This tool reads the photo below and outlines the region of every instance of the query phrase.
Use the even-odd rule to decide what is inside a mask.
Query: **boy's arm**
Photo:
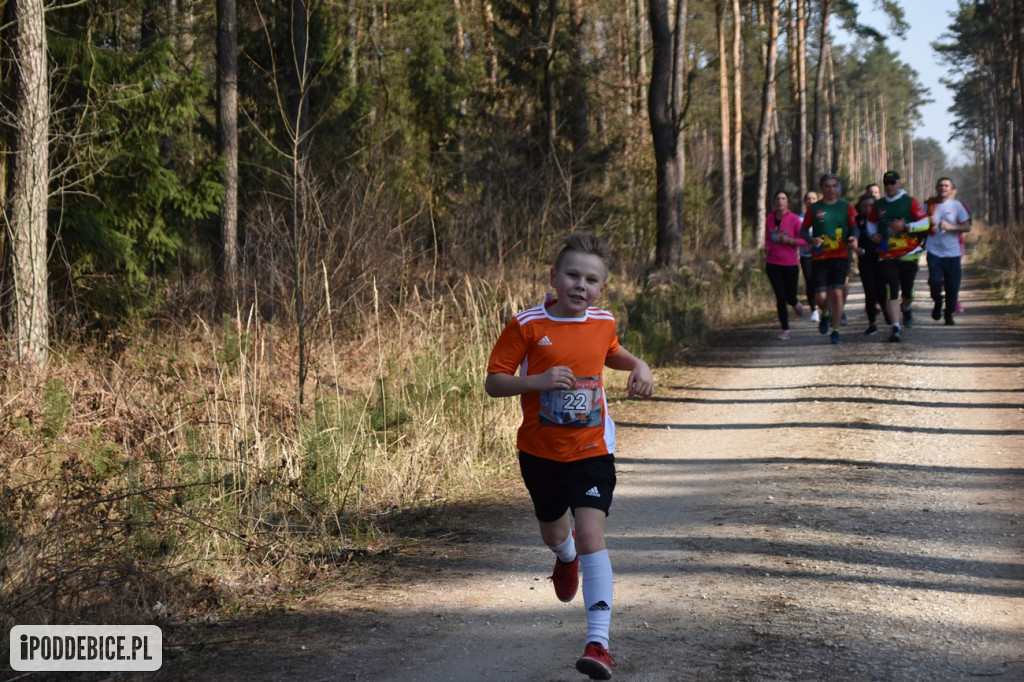
[[[541,374],[525,376],[498,372],[488,374],[485,384],[485,390],[490,397],[508,397],[536,391],[543,391],[561,389],[571,389],[574,383],[574,376],[571,369],[565,366],[554,366]]]
[[[628,396],[650,397],[653,393],[654,387],[654,381],[652,373],[647,363],[633,355],[620,346],[616,352],[606,358],[605,365],[612,369],[630,372],[627,382]]]

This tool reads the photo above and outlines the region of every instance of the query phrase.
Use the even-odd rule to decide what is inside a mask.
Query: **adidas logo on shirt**
[[[587,496],[598,497],[598,498],[602,497],[597,487],[595,485],[584,494]]]
[[[552,346],[553,342],[545,335],[544,337],[537,342],[538,346]]]

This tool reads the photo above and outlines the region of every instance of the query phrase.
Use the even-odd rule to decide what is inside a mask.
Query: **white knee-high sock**
[[[577,554],[575,546],[573,534],[570,531],[570,535],[561,543],[551,548],[561,562],[566,563],[570,563],[575,559]]]
[[[588,631],[586,642],[597,642],[607,648],[609,643],[609,631],[611,616],[613,589],[613,573],[607,549],[594,553],[580,556],[580,564],[583,575],[582,582],[583,599],[587,617]]]

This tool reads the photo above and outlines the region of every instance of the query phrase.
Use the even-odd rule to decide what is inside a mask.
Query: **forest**
[[[976,218],[1007,243],[1005,271],[1021,272],[1024,199],[1024,4],[1019,0],[964,1],[932,46],[947,66],[965,164],[952,169],[939,141],[914,136],[930,87],[892,51],[897,41],[925,42],[898,0],[879,0],[888,24],[867,25],[853,0],[409,0],[0,0],[0,166],[2,215],[0,283],[0,613],[49,619],[111,606],[145,608],[159,595],[186,610],[216,591],[195,588],[272,574],[292,576],[387,545],[392,525],[441,505],[484,494],[509,471],[516,406],[488,401],[482,390],[489,347],[509,315],[539,300],[554,246],[568,230],[593,230],[613,243],[618,262],[604,304],[617,315],[624,342],[655,364],[679,363],[715,329],[767,307],[759,257],[770,194],[783,188],[796,200],[826,171],[838,173],[848,199],[891,167],[904,173],[910,192],[923,200],[939,175],[953,175]],[[848,46],[834,39],[838,29],[856,36]]]

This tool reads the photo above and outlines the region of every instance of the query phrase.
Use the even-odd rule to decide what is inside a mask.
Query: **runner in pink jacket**
[[[789,196],[783,191],[777,191],[773,197],[773,210],[767,214],[766,223],[765,254],[766,272],[775,294],[777,311],[782,331],[778,338],[782,340],[790,339],[788,307],[792,306],[799,317],[803,314],[803,307],[798,298],[798,286],[800,270],[799,247],[808,245],[800,235],[801,221],[800,217],[789,209]]]

